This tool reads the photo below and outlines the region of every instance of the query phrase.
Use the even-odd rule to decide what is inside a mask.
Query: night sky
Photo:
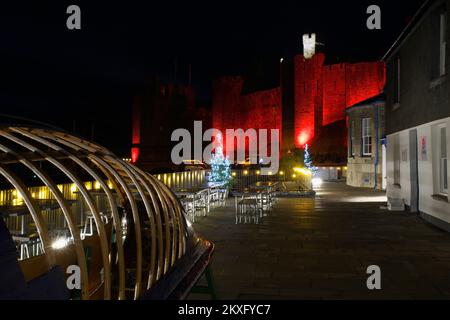
[[[89,138],[94,123],[94,138],[125,157],[130,148],[131,112],[132,97],[140,92],[151,77],[156,76],[165,82],[187,83],[188,65],[192,64],[192,84],[197,89],[200,106],[210,106],[211,82],[217,76],[244,74],[250,79],[257,78],[261,87],[277,86],[278,59],[302,53],[301,35],[305,33],[315,32],[323,46],[318,49],[327,55],[327,63],[367,61],[380,59],[424,0],[396,1],[271,1],[192,1],[162,2],[60,1],[48,2],[42,1],[24,2],[19,0],[11,4],[2,3],[0,11],[0,112],[39,120],[70,130],[76,125],[76,132]],[[371,31],[366,28],[366,7],[376,3],[382,8],[382,31]],[[73,31],[66,29],[66,7],[74,3],[81,7],[82,30]]]

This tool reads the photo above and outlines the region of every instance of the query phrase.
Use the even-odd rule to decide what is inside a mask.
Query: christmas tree
[[[309,169],[312,173],[314,173],[318,170],[317,169],[313,164],[313,160],[311,154],[310,154],[308,145],[306,144],[304,151],[304,164],[308,170]]]
[[[228,158],[224,156],[223,152],[223,148],[222,135],[219,133],[216,137],[215,144],[216,142],[215,152],[212,156],[210,162],[211,167],[211,171],[209,177],[209,182],[229,183],[231,179],[231,174],[230,163]]]

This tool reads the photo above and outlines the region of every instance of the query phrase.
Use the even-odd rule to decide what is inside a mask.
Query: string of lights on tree
[[[313,173],[317,172],[318,168],[313,165],[313,160],[312,156],[309,151],[309,147],[308,144],[306,144],[304,150],[304,163],[305,167]]]
[[[211,167],[211,171],[208,178],[209,182],[222,183],[229,183],[231,179],[231,165],[228,157],[225,157],[223,153],[223,146],[222,135],[219,133],[216,137],[215,142],[216,144],[215,151],[212,155],[210,162]]]

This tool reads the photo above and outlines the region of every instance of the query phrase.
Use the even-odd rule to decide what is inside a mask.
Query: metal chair
[[[94,224],[95,220],[93,216],[94,215],[88,215],[85,220],[85,222],[83,230],[81,234],[81,238],[84,239],[87,237],[95,235],[94,234]]]
[[[204,190],[194,195],[194,207],[195,213],[196,215],[198,210],[199,211],[203,212],[203,217],[205,217],[210,210],[209,199],[209,190]]]
[[[242,223],[242,218],[244,221],[244,223],[250,222],[254,222],[255,224],[259,224],[259,220],[261,209],[259,206],[258,201],[256,198],[244,198],[243,200],[239,201],[238,206],[238,210],[236,218],[236,224],[238,224]]]
[[[225,189],[220,189],[218,190],[219,198],[219,205],[223,207],[226,205],[226,201],[228,198],[229,194],[229,190],[227,188]]]
[[[195,202],[193,198],[194,197],[183,197],[185,198],[181,198],[180,201],[183,207],[185,212],[190,218],[192,223],[195,223]]]
[[[214,187],[215,188],[210,188],[209,193],[209,200],[210,206],[215,207],[220,205],[220,191],[219,189]]]

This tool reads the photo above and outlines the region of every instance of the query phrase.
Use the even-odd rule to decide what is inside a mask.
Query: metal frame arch
[[[30,169],[35,174],[40,178],[42,182],[46,185],[54,196],[62,211],[74,241],[75,250],[81,274],[81,295],[83,300],[88,300],[89,296],[88,275],[85,254],[82,241],[79,234],[79,231],[74,220],[72,211],[69,207],[61,192],[57,186],[47,174],[21,155],[1,144],[0,145],[0,150],[13,156],[23,165]]]
[[[147,180],[151,184],[158,194],[158,195],[163,206],[163,210],[168,216],[170,211],[173,222],[173,227],[174,231],[172,234],[173,241],[171,259],[168,268],[173,266],[178,256],[177,251],[177,245],[180,240],[176,238],[182,238],[181,231],[181,227],[178,220],[176,216],[174,207],[170,203],[162,187],[153,181],[148,177],[150,176],[138,168],[129,164],[127,165],[131,167],[135,170],[140,172]],[[176,228],[179,228],[177,233]],[[167,269],[165,273],[169,270]]]
[[[101,168],[102,167],[108,170],[114,177],[119,183],[126,194],[130,204],[132,213],[133,220],[135,224],[136,246],[137,246],[136,251],[136,269],[137,267],[136,273],[135,296],[136,301],[140,296],[141,292],[142,280],[142,241],[141,226],[139,214],[135,200],[125,181],[122,178],[118,172],[108,163],[104,160],[93,154],[88,155],[88,156],[94,164]]]
[[[114,162],[114,164],[118,165],[127,175],[132,181],[134,186],[136,186],[137,189],[140,196],[144,203],[149,219],[152,220],[152,209],[149,201],[144,191],[132,171],[130,171],[128,167],[122,160],[118,160],[110,156],[105,156],[106,160],[109,162]],[[155,252],[150,253],[156,257],[156,252]],[[152,234],[152,235],[153,240],[156,234]],[[156,243],[156,241],[153,242]],[[153,259],[153,257],[150,258]]]
[[[151,211],[152,215],[151,222],[151,228],[154,229],[155,236],[158,232],[157,240],[152,243],[152,247],[155,253],[151,258],[156,260],[156,243],[158,243],[158,256],[157,263],[158,267],[155,269],[156,261],[152,261],[152,265],[154,268],[150,271],[155,271],[149,276],[149,280],[147,285],[147,289],[150,289],[154,282],[160,279],[162,270],[164,266],[163,245],[163,235],[162,230],[163,228],[159,209],[155,195],[151,189],[145,181],[145,179],[137,172],[133,172],[139,180],[147,191],[150,196],[153,209]],[[133,171],[131,167],[130,170]]]
[[[72,139],[67,139],[71,137],[66,134],[58,134],[60,133],[41,129],[29,129],[29,131],[35,133],[39,135],[45,135],[52,138],[55,141],[69,147],[77,152],[81,152],[89,158],[85,153],[94,154],[98,154],[97,150],[80,144]],[[92,163],[102,171],[114,185],[116,185],[115,181],[111,176],[108,170],[89,159],[91,163]],[[121,198],[121,202],[125,202],[125,196],[120,192],[116,192],[120,199]],[[118,187],[112,189],[119,189]],[[120,190],[115,190],[118,191]]]
[[[93,200],[84,185],[74,173],[59,161],[50,156],[45,152],[34,146],[24,141],[20,138],[12,135],[4,130],[0,130],[0,135],[34,152],[41,154],[47,161],[51,163],[60,170],[76,185],[86,202],[93,216],[98,232],[100,240],[103,264],[104,272],[105,274],[110,275],[109,254],[105,229],[98,210],[93,201]],[[110,276],[104,276],[104,298],[109,301],[111,294],[111,285]]]
[[[153,179],[159,185],[162,190],[171,201],[173,206],[176,210],[178,214],[180,233],[183,234],[183,230],[186,230],[186,218],[183,212],[182,206],[181,205],[179,201],[170,190],[167,186],[153,176],[147,174],[147,175],[149,179]],[[182,251],[179,255],[180,258],[185,252],[185,237],[182,237],[183,242],[183,246]],[[187,236],[187,233],[184,235]]]
[[[127,184],[119,173],[105,160],[100,157],[99,151],[111,153],[105,149],[96,148],[90,147],[89,143],[69,135],[56,132],[54,134],[61,139],[60,144],[63,141],[70,143],[70,147],[76,150],[81,150],[90,152],[87,156],[90,160],[93,163],[104,172],[106,170],[113,175],[114,179],[117,180],[124,191],[127,197],[131,207],[132,215],[135,225],[136,247],[136,269],[135,299],[138,299],[141,293],[142,279],[142,239],[140,218],[136,203],[132,193],[129,189]],[[42,130],[38,130],[38,132],[42,132]]]
[[[106,150],[100,150],[101,152],[97,152],[97,150],[91,147],[84,144],[78,139],[70,135],[66,135],[58,134],[60,138],[74,144],[79,147],[93,153],[88,156],[92,158],[95,157],[102,162],[103,166],[106,166],[106,162],[111,162],[115,165],[117,165],[124,171],[125,171],[122,164],[121,160],[117,160],[115,156],[108,152],[105,154],[100,153],[104,151]],[[166,255],[161,249],[159,253],[158,266],[159,266],[156,273],[156,279],[159,279],[162,275],[166,273],[168,269],[168,263],[166,263],[167,259],[164,256],[170,257],[170,239],[166,237]],[[156,202],[153,204],[157,212],[156,216],[157,220],[157,224],[162,226],[161,215],[157,213],[159,213],[159,208]],[[132,180],[132,176],[129,172],[125,172],[128,178],[130,178],[134,185],[138,188],[139,184]],[[158,193],[158,196],[162,205],[164,206],[166,205],[161,196],[158,189],[155,188]],[[122,178],[121,174],[116,171],[111,165],[109,170],[114,172]],[[163,206],[163,212],[165,216],[165,220],[169,221],[168,220],[167,211]],[[120,178],[116,177],[116,179],[120,180],[124,183],[121,183],[123,188],[123,184],[127,185],[126,189],[128,189],[128,184]],[[166,231],[170,236],[170,230],[167,222],[166,225]],[[159,238],[163,239],[162,232],[159,237]],[[167,250],[169,250],[169,254],[167,254]],[[132,195],[131,198],[135,198]]]
[[[40,210],[31,196],[25,184],[13,173],[2,164],[0,164],[0,174],[8,180],[13,186],[21,195],[32,217],[35,222],[43,247],[50,269],[55,265],[55,259],[53,250],[48,233],[46,224]]]
[[[105,153],[103,154],[114,155],[111,151],[104,147],[99,145],[83,139],[74,135],[55,131],[51,131],[53,134],[63,139],[65,138],[70,140],[74,143],[82,145],[84,149],[86,149],[93,153],[100,152]],[[43,130],[41,131],[45,131],[47,130]]]
[[[153,177],[149,177],[155,179],[167,196],[170,199],[173,206],[178,215],[178,222],[180,231],[179,232],[182,245],[179,249],[178,258],[179,258],[184,254],[186,249],[185,247],[186,243],[185,238],[187,235],[187,233],[183,234],[186,229],[185,215],[183,214],[183,210],[178,200],[174,196],[172,192],[161,182]]]
[[[76,163],[92,176],[100,185],[107,197],[109,202],[113,218],[116,234],[118,249],[119,271],[119,299],[125,299],[125,266],[122,233],[119,215],[117,209],[116,202],[109,188],[100,176],[81,159],[74,154],[44,139],[52,139],[52,136],[46,133],[45,138],[38,136],[30,132],[25,132],[30,138],[35,139],[39,142],[55,150],[68,156],[73,161]],[[19,129],[19,132],[22,133],[22,129]]]
[[[133,167],[136,171],[146,178],[146,179],[150,184],[155,189],[158,194],[160,198],[164,198],[166,201],[168,196],[173,199],[173,194],[166,189],[168,187],[151,175],[145,172],[141,169],[137,167],[130,164],[129,166]],[[182,241],[182,251],[184,255],[185,249],[186,241],[185,237],[188,235],[184,232],[186,228],[186,218],[182,212],[179,202],[176,199],[176,205],[173,206],[180,210],[178,210],[179,216],[179,229],[180,227],[179,234],[180,238]],[[167,207],[167,202],[166,205]]]
[[[166,253],[164,259],[164,270],[162,274],[166,274],[169,269],[169,263],[168,258],[169,260],[171,256],[171,252],[170,235],[171,235],[169,223],[169,217],[167,211],[168,210],[163,210],[163,214],[165,219],[165,227],[166,235],[165,233],[166,243],[165,251]],[[136,178],[128,168],[128,165],[123,163],[120,159],[120,161],[116,160],[111,157],[105,156],[108,160],[111,160],[120,166],[127,174],[131,179],[133,183],[137,188],[139,193],[143,199],[144,199],[145,194],[143,197],[144,192],[141,187],[137,182]]]

